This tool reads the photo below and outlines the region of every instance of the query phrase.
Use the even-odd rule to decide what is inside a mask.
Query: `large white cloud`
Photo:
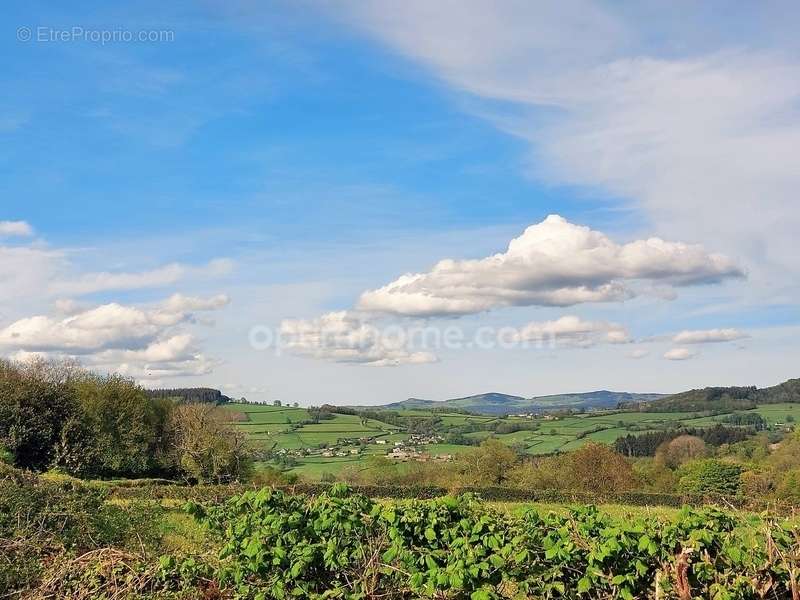
[[[186,333],[178,333],[153,342],[141,350],[108,350],[91,356],[91,365],[98,367],[102,367],[140,379],[148,380],[172,377],[190,377],[210,374],[220,362],[207,357],[199,348],[193,335]]]
[[[224,276],[234,267],[230,259],[215,259],[200,265],[173,263],[155,269],[140,271],[88,272],[75,263],[76,252],[68,248],[53,248],[41,240],[29,241],[23,243],[0,245],[0,354],[21,360],[42,356],[78,358],[89,367],[122,372],[144,379],[208,374],[219,362],[204,355],[200,344],[186,328],[207,322],[208,318],[195,313],[219,310],[230,302],[226,294],[203,297],[174,294],[162,302],[143,307],[116,302],[95,306],[76,301],[77,297],[99,292],[123,291],[170,286],[184,279],[199,280]],[[33,228],[23,221],[0,221],[0,237],[33,235]],[[49,306],[55,307],[55,314],[44,314]],[[33,316],[18,316],[39,312]]]
[[[94,308],[67,318],[57,318],[41,315],[21,319],[0,330],[0,346],[31,351],[62,351],[79,354],[89,353],[112,347],[140,346],[143,341],[152,339],[157,335],[161,327],[152,314],[140,309],[115,303],[111,303]]]
[[[357,309],[408,316],[465,315],[505,306],[567,306],[581,303],[619,301],[632,297],[637,293],[633,282],[639,281],[676,286],[718,282],[727,278],[742,277],[742,270],[727,256],[707,252],[701,245],[691,245],[654,238],[618,244],[602,233],[569,222],[557,215],[551,215],[540,223],[528,227],[524,233],[510,242],[507,251],[479,260],[441,260],[428,273],[407,274],[381,288],[362,293],[357,305]]]
[[[56,316],[39,315],[18,320],[0,330],[0,348],[13,357],[20,358],[45,355],[60,357],[77,357],[88,365],[126,373],[142,378],[207,374],[216,362],[207,358],[200,350],[193,335],[179,327],[194,321],[193,312],[220,309],[228,303],[227,295],[208,298],[174,295],[162,303],[149,307],[138,307],[112,303],[81,310],[72,314]]]
[[[735,341],[749,337],[747,334],[734,328],[723,328],[721,329],[697,330],[686,330],[679,333],[673,337],[673,341],[677,344],[690,344],[713,343]]]
[[[348,311],[339,311],[325,314],[315,319],[289,319],[282,321],[280,332],[283,345],[291,352],[299,355],[338,362],[362,364],[372,366],[395,366],[405,364],[420,364],[436,362],[438,357],[428,351],[414,351],[406,349],[404,340],[388,335],[377,327],[362,319],[358,314]]]

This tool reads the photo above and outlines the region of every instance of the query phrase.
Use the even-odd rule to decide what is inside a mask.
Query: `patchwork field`
[[[409,437],[399,427],[369,419],[364,421],[357,415],[334,414],[332,418],[311,423],[312,416],[307,409],[301,408],[258,405],[230,404],[224,407],[231,412],[235,426],[244,431],[257,449],[272,452],[283,458],[280,464],[290,471],[311,479],[319,479],[326,473],[337,474],[347,467],[357,467],[370,456],[386,454],[397,443]],[[327,452],[334,452],[345,456],[322,456]]]
[[[612,444],[618,437],[634,433],[639,433],[689,424],[698,419],[696,413],[650,413],[609,411],[600,413],[590,413],[566,417],[555,420],[536,419],[538,427],[535,431],[519,431],[507,434],[495,434],[485,431],[467,433],[468,437],[483,439],[491,435],[509,445],[515,446],[530,454],[545,454],[576,449],[588,441]],[[695,426],[712,426],[715,421],[709,421],[704,424],[699,423]]]
[[[748,413],[755,413],[759,414],[766,420],[769,425],[779,425],[800,422],[800,404],[792,403],[779,403],[775,404],[768,404],[746,411],[739,411],[745,414]],[[703,426],[712,425],[720,422],[724,422],[726,415],[718,415],[691,419],[686,421],[687,426]]]
[[[357,415],[337,414],[313,424],[310,412],[303,408],[232,404],[226,406],[236,426],[247,433],[256,448],[276,457],[269,462],[310,479],[320,479],[326,474],[337,475],[345,469],[368,468],[369,457],[388,455],[397,444],[409,443],[410,431],[417,431],[420,423],[433,422],[436,437],[418,448],[429,456],[454,455],[471,450],[472,446],[447,442],[448,434],[458,433],[477,442],[492,436],[524,453],[536,455],[573,450],[590,441],[612,444],[620,436],[678,427],[708,427],[725,422],[726,415],[707,416],[686,412],[662,413],[605,411],[581,414],[557,418],[500,417],[437,412],[421,409],[394,410],[395,415],[401,418],[401,426],[371,419],[363,420]],[[762,415],[771,426],[800,421],[800,404],[774,404],[761,406],[750,411]],[[525,428],[511,433],[498,433],[491,430],[498,426],[502,429]],[[417,430],[410,426],[417,422]]]

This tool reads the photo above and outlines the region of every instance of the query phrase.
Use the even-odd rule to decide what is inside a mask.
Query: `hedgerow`
[[[484,600],[503,598],[714,598],[718,600],[761,598],[797,598],[796,568],[800,549],[800,531],[788,522],[775,520],[753,521],[718,508],[684,509],[673,523],[654,519],[616,520],[590,506],[575,509],[565,516],[529,510],[519,518],[496,512],[470,494],[426,500],[376,502],[339,484],[316,496],[295,495],[276,490],[249,491],[212,507],[191,503],[186,508],[222,542],[219,565],[210,577],[237,597],[254,599],[321,598],[438,598]],[[164,567],[180,569],[179,560]]]
[[[433,486],[373,485],[369,486],[351,486],[354,492],[374,498],[411,499],[432,499],[450,495],[473,494],[487,501],[514,502],[534,502],[560,504],[598,504],[613,503],[634,506],[660,506],[680,508],[686,505],[697,506],[719,504],[740,508],[747,507],[757,509],[767,508],[766,504],[757,499],[709,494],[676,494],[637,492],[600,493],[539,489],[532,490],[507,487],[462,487],[449,489]],[[261,489],[252,485],[231,484],[227,485],[201,485],[193,486],[171,485],[151,485],[111,487],[111,497],[121,499],[166,499],[202,502],[219,502],[250,490]],[[305,483],[276,488],[291,493],[313,495],[326,494],[333,486],[326,483]]]

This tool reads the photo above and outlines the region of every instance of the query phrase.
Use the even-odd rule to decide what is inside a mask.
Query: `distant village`
[[[449,454],[442,454],[432,455],[420,449],[424,446],[442,443],[445,439],[439,434],[412,434],[405,440],[391,441],[382,437],[374,436],[355,438],[345,438],[338,440],[335,445],[319,448],[310,447],[292,450],[283,448],[277,451],[277,455],[292,457],[304,457],[316,455],[326,458],[357,456],[363,454],[366,446],[372,444],[383,446],[392,446],[385,455],[389,459],[400,461],[416,461],[420,462],[437,461],[450,461],[453,457]]]

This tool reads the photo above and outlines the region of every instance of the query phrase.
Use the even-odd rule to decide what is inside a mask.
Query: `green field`
[[[737,411],[744,414],[749,413],[756,413],[761,415],[767,421],[769,425],[775,425],[786,424],[787,422],[800,422],[800,404],[786,403],[774,403],[760,406],[754,409],[743,411]],[[716,423],[723,422],[726,415],[711,416],[698,418],[685,421],[687,426],[705,426],[712,425]]]
[[[310,412],[303,408],[232,404],[225,406],[232,414],[236,426],[247,434],[256,449],[283,452],[292,458],[283,467],[312,481],[327,473],[337,475],[347,468],[366,468],[366,460],[371,456],[387,455],[397,442],[408,442],[409,433],[402,427],[371,419],[364,422],[357,415],[335,414],[330,418],[312,424]],[[532,455],[541,455],[577,449],[589,441],[612,444],[618,437],[676,427],[708,427],[724,422],[726,415],[707,416],[686,412],[662,413],[603,411],[553,418],[498,417],[434,412],[422,409],[394,411],[407,423],[436,420],[436,431],[443,436],[457,430],[467,437],[480,441],[492,436],[522,452]],[[773,426],[800,420],[800,404],[772,404],[741,412],[758,412]],[[421,451],[431,455],[457,455],[473,447],[440,442],[419,446]],[[521,426],[527,429],[499,435],[487,429],[497,426]],[[323,456],[324,452],[332,452],[334,456]]]
[[[407,439],[408,435],[396,426],[370,419],[363,423],[360,417],[354,415],[334,414],[332,418],[311,423],[311,415],[307,409],[258,405],[230,404],[224,407],[233,414],[235,426],[246,433],[256,449],[263,450],[286,451],[292,457],[289,471],[313,480],[320,479],[324,473],[337,474],[347,467],[359,467],[368,456],[386,454],[394,447],[394,443]],[[321,456],[329,448],[335,452],[346,453],[346,456]],[[367,443],[360,443],[361,439],[372,439]],[[385,444],[379,444],[376,440],[384,440]],[[351,454],[351,450],[357,450],[359,454]]]
[[[360,417],[353,415],[335,414],[333,418],[314,423],[302,423],[311,419],[310,411],[300,408],[234,404],[228,404],[225,408],[235,415],[235,426],[246,433],[256,449],[286,450],[292,454],[292,465],[288,470],[307,479],[318,480],[325,474],[339,475],[344,469],[366,468],[366,460],[371,456],[385,455],[391,451],[396,443],[407,441],[410,436],[397,426],[370,419],[363,423]],[[480,426],[497,421],[497,417],[435,413],[444,428],[474,424]],[[433,443],[420,448],[430,455],[454,455],[470,450],[470,446],[439,443]],[[399,414],[410,419],[429,419],[435,415],[430,411],[420,410],[402,410]],[[346,454],[346,456],[323,456],[324,446]],[[373,438],[365,444],[358,441],[363,438]],[[359,454],[350,454],[356,448]]]
[[[484,430],[466,434],[469,438],[484,439],[492,435],[505,443],[519,448],[528,454],[547,454],[552,452],[573,450],[590,441],[612,444],[619,436],[691,424],[698,422],[696,426],[710,426],[716,422],[712,421],[702,424],[695,413],[654,413],[609,411],[601,413],[590,413],[565,417],[555,420],[535,419],[539,429],[532,431],[519,431],[507,434],[493,434]]]

